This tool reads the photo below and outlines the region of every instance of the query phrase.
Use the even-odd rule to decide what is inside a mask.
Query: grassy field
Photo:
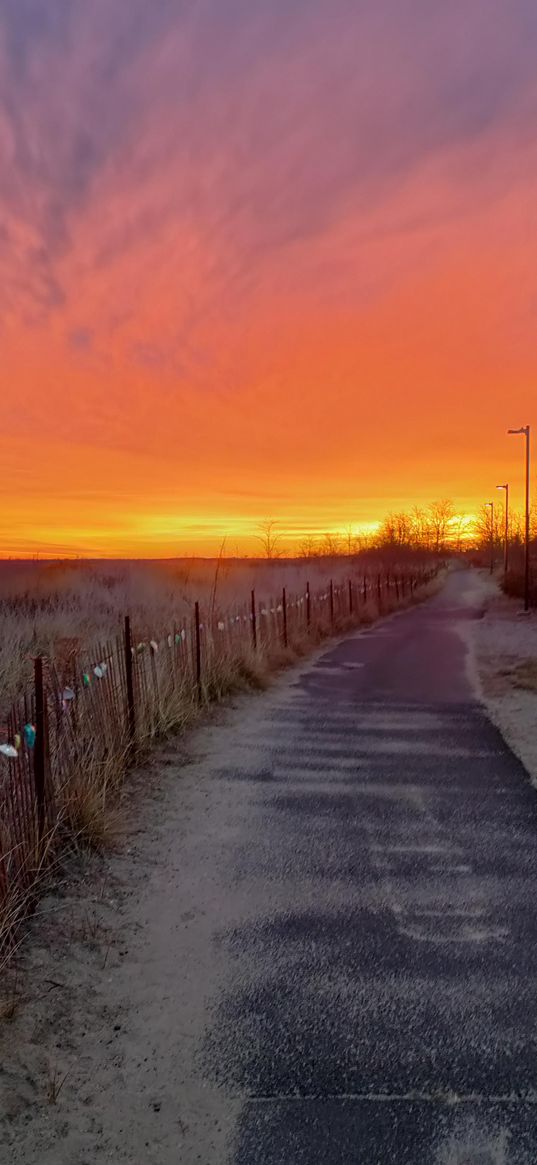
[[[74,845],[104,846],[115,834],[124,777],[133,762],[141,762],[152,741],[170,732],[185,730],[208,704],[241,689],[266,686],[271,673],[307,653],[325,637],[370,623],[376,618],[426,596],[437,584],[434,563],[415,560],[399,566],[376,560],[341,559],[300,562],[243,560],[106,563],[5,564],[0,571],[0,689],[3,755],[0,764],[0,966],[46,872]],[[41,655],[44,686],[42,699],[32,692],[33,657]],[[125,614],[132,620],[132,638],[124,637]],[[194,603],[199,603],[199,621],[193,620]],[[255,620],[252,611],[252,589],[255,593]]]
[[[327,586],[331,578],[336,584],[369,571],[374,576],[383,563],[376,559],[345,558],[321,559],[307,560],[198,559],[157,561],[117,561],[7,562],[0,563],[0,710],[31,682],[32,656],[40,653],[57,660],[60,666],[71,653],[86,654],[121,631],[126,613],[131,617],[135,639],[158,639],[191,616],[196,599],[204,613],[230,614],[239,604],[248,601],[253,587],[257,598],[271,604],[286,586],[289,595],[303,592],[308,579],[313,590]]]

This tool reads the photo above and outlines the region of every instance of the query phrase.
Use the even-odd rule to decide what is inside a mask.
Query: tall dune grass
[[[18,595],[12,592],[1,599],[3,621],[9,629],[1,653],[11,648],[19,657],[4,669],[6,701],[9,687],[18,691],[4,726],[4,739],[17,741],[17,757],[0,759],[0,943],[6,950],[17,934],[20,921],[34,901],[44,874],[67,848],[82,844],[97,847],[107,844],[116,833],[124,776],[132,762],[140,762],[155,738],[186,728],[207,704],[244,688],[265,686],[272,671],[293,661],[327,636],[359,626],[427,594],[434,582],[432,569],[417,563],[411,572],[363,576],[344,563],[309,566],[310,602],[306,590],[306,570],[289,563],[221,565],[216,575],[214,564],[207,565],[117,566],[110,574],[84,567],[37,572],[31,590],[25,582]],[[34,711],[28,691],[20,694],[28,680],[29,652],[46,654],[46,797],[39,814],[36,799],[35,751],[20,742],[23,724]],[[135,733],[128,712],[127,675],[130,660],[133,668]],[[199,675],[192,597],[200,603],[199,638]],[[119,629],[128,608],[134,632],[130,644]],[[254,588],[256,597],[254,622],[250,592]],[[271,589],[262,597],[263,584]]]
[[[308,578],[313,590],[325,587],[331,577],[337,584],[366,570],[372,575],[385,566],[374,559],[363,563],[357,558],[298,560],[242,560],[222,558],[218,560],[191,559],[156,562],[96,562],[74,561],[43,563],[19,563],[5,562],[0,564],[0,713],[31,681],[32,655],[41,654],[61,662],[75,650],[83,654],[119,633],[126,613],[130,614],[140,636],[159,637],[171,626],[188,617],[196,600],[205,608],[210,601],[223,612],[231,609],[254,588],[259,596],[276,597],[285,585],[289,593],[303,590]]]

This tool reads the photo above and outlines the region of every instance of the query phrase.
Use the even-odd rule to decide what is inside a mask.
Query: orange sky
[[[229,551],[253,549],[252,532],[260,518],[276,517],[288,538],[376,521],[386,512],[448,495],[463,514],[475,510],[500,481],[511,480],[514,506],[522,502],[522,443],[505,435],[507,427],[533,422],[536,376],[537,237],[535,230],[537,155],[537,80],[534,67],[537,12],[530,0],[458,0],[449,6],[402,0],[357,5],[348,0],[271,0],[203,0],[197,5],[141,0],[115,6],[106,1],[6,0],[0,43],[0,195],[2,439],[0,554],[164,555],[215,551],[227,534]]]

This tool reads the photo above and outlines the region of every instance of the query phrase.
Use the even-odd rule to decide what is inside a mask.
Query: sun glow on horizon
[[[534,191],[537,168],[536,5],[490,0],[485,21],[482,0],[466,0],[463,23],[453,6],[317,0],[295,5],[216,0],[188,7],[146,0],[38,5],[6,0],[0,23],[0,80],[11,98],[0,110],[0,146],[4,160],[0,212],[3,443],[0,482],[0,556],[161,557],[218,553],[224,537],[229,553],[254,553],[256,525],[268,516],[278,521],[283,546],[296,547],[310,538],[368,536],[387,515],[450,497],[466,531],[498,481],[510,481],[513,512],[524,504],[521,448],[505,431],[531,420],[537,371],[534,332],[537,276]]]
[[[77,527],[75,539],[72,529],[59,527],[43,528],[42,537],[29,544],[14,545],[0,553],[0,559],[150,559],[192,557],[264,557],[263,530],[267,520],[220,516],[217,520],[201,522],[193,515],[183,521],[164,513],[140,520],[133,516],[124,532],[124,542],[116,529],[107,535],[97,526]],[[279,556],[292,557],[305,553],[329,552],[330,548],[339,553],[354,552],[375,543],[383,525],[384,516],[374,521],[350,522],[346,524],[317,525],[312,522],[302,523],[273,518],[273,532]],[[454,514],[449,524],[447,543],[469,545],[475,537],[477,514]]]

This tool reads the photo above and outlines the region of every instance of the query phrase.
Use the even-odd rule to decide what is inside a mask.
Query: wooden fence
[[[10,947],[22,917],[32,908],[41,877],[69,841],[83,835],[90,811],[94,811],[96,797],[105,813],[107,800],[125,773],[154,738],[185,723],[192,709],[230,690],[240,677],[254,676],[256,668],[285,659],[285,652],[362,622],[372,603],[377,612],[389,611],[431,580],[437,570],[421,568],[397,573],[355,577],[314,592],[307,583],[303,593],[290,595],[285,589],[276,597],[259,602],[254,592],[231,612],[206,609],[196,602],[190,616],[159,639],[139,639],[127,615],[122,635],[99,646],[90,661],[74,654],[60,674],[53,660],[36,657],[34,689],[14,704],[8,716],[0,752],[0,944]]]

